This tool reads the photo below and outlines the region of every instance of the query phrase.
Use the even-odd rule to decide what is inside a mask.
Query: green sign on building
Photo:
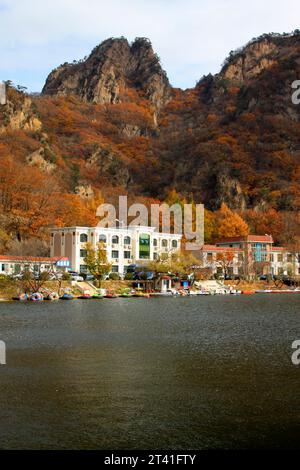
[[[139,258],[142,259],[150,259],[150,235],[142,234],[141,233],[139,240]]]

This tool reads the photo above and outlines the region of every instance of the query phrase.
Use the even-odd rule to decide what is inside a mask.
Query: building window
[[[5,264],[2,264],[1,267],[1,271],[4,272],[5,272]]]
[[[163,241],[162,239],[162,247],[166,248],[167,246],[168,248],[168,241],[164,239]]]
[[[283,262],[283,255],[282,254],[278,254],[277,258],[278,262]]]
[[[85,234],[81,234],[80,237],[80,242],[83,243],[87,243],[88,239],[88,236]]]
[[[141,234],[139,240],[139,255],[140,259],[150,259],[150,236],[147,234]]]
[[[129,251],[124,251],[124,259],[130,259],[131,257],[131,252]]]
[[[80,257],[82,258],[86,258],[87,256],[87,250],[85,250],[81,249],[80,252]]]
[[[213,254],[211,253],[207,253],[207,262],[212,262],[213,260]]]
[[[173,248],[177,248],[178,247],[178,243],[177,240],[172,240],[172,246]]]
[[[158,246],[158,242],[157,239],[153,239],[153,246],[156,247]]]
[[[21,265],[19,264],[15,264],[14,269],[14,273],[16,274],[20,274],[21,270]]]
[[[119,267],[117,266],[112,266],[112,268],[111,272],[114,273],[119,273]]]
[[[131,238],[129,237],[125,237],[124,240],[124,244],[126,245],[130,245],[131,243]]]
[[[119,244],[119,237],[117,236],[113,236],[112,239],[112,244]]]
[[[153,254],[153,259],[156,260],[158,259],[158,254],[156,253]]]
[[[119,251],[113,250],[112,253],[112,258],[114,259],[118,259],[119,257]]]
[[[99,238],[99,243],[107,243],[107,237],[104,235],[100,235]]]
[[[80,273],[83,274],[87,274],[88,270],[87,266],[85,265],[80,265]]]

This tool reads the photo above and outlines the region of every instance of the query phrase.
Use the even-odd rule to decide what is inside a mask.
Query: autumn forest
[[[251,41],[243,48],[230,54],[219,74],[202,77],[193,89],[183,90],[172,87],[149,40],[140,37],[131,44],[124,38],[108,40],[96,47],[88,58],[71,64],[63,64],[50,74],[41,95],[30,95],[21,87],[7,82],[7,104],[0,107],[0,253],[27,254],[47,254],[48,230],[50,226],[92,225],[97,224],[96,207],[103,202],[116,203],[119,195],[128,195],[130,202],[141,202],[148,205],[154,202],[205,203],[205,236],[208,244],[221,237],[252,233],[273,235],[276,242],[287,245],[300,245],[300,110],[291,102],[291,83],[300,77],[300,35],[297,31],[290,35],[265,35]]]

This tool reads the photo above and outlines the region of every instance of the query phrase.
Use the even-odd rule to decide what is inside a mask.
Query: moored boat
[[[44,300],[44,298],[42,294],[38,292],[34,293],[30,296],[30,301],[35,302],[40,302]]]
[[[44,300],[55,301],[59,300],[59,294],[56,292],[50,292]]]
[[[104,296],[104,298],[111,299],[118,298],[118,296],[115,292],[111,290],[107,290]]]
[[[92,295],[92,299],[103,299],[103,295],[100,293],[95,293]]]
[[[18,300],[24,302],[24,301],[28,301],[30,297],[29,296],[27,293],[23,293],[21,294],[16,298],[12,299],[14,300]]]
[[[72,294],[68,293],[64,293],[60,298],[60,300],[73,300],[74,298],[74,296]]]

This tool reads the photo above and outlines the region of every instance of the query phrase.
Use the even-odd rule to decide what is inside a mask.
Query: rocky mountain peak
[[[296,31],[291,34],[280,34],[272,33],[263,35],[250,41],[246,46],[231,52],[228,58],[227,58],[221,71],[221,76],[227,79],[241,83],[252,79],[258,76],[264,71],[278,64],[282,59],[295,54],[295,51],[298,52],[300,43],[300,33]]]
[[[122,101],[122,89],[134,88],[142,97],[149,99],[154,109],[155,113],[159,113],[162,106],[168,101],[170,93],[170,85],[167,77],[160,64],[159,58],[154,52],[150,41],[145,38],[137,38],[131,45],[125,37],[107,39],[95,48],[85,61],[63,64],[49,74],[42,94],[55,95],[72,95],[77,96],[86,102],[103,104],[107,103],[114,104]]]

